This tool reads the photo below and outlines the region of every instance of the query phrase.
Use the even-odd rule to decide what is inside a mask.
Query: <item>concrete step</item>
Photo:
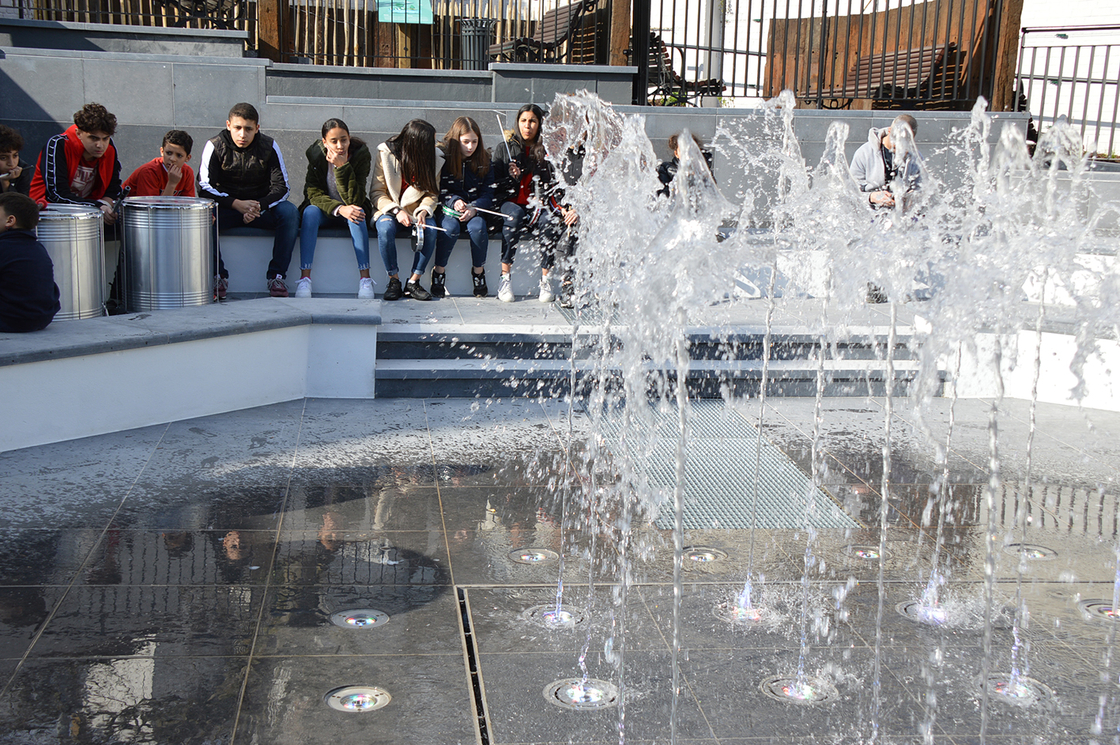
[[[411,326],[384,327],[378,336],[376,371],[378,397],[541,396],[565,395],[575,383],[576,393],[584,393],[604,376],[594,366],[602,336],[591,331],[572,332],[560,327],[507,332],[458,333],[453,329],[436,330]],[[701,333],[693,335],[687,383],[692,396],[719,396],[727,388],[739,395],[757,393],[761,387],[763,334],[736,334],[734,342]],[[881,356],[886,340],[874,335],[865,341],[851,340],[842,345],[826,346],[824,368],[826,396],[884,395],[887,391],[886,363]],[[819,339],[807,334],[777,335],[769,362],[767,396],[812,396],[816,395]],[[918,369],[905,340],[896,344],[892,390],[897,394],[905,394]],[[663,377],[676,380],[676,365],[649,361],[643,369],[652,382]],[[609,385],[621,385],[623,370],[615,367],[604,372]]]

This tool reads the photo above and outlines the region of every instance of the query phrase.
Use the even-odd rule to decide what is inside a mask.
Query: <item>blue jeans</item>
[[[397,249],[395,241],[398,229],[411,231],[415,228],[404,228],[393,215],[385,214],[376,219],[376,227],[379,251],[388,275],[394,276],[399,274],[397,259]],[[412,264],[412,274],[423,274],[435,250],[437,230],[424,229]]]
[[[270,279],[277,275],[285,276],[291,259],[299,227],[299,211],[291,202],[286,200],[264,210],[258,218],[247,224],[247,227],[259,228],[275,232],[272,256],[268,266],[266,277]],[[218,207],[218,229],[223,230],[227,228],[246,226],[240,213],[231,208]],[[218,273],[223,277],[229,276],[219,255],[218,260]]]
[[[454,246],[460,235],[464,224],[457,218],[441,213],[438,219],[438,226],[447,231],[436,235],[437,243],[435,257],[435,266],[446,267]],[[486,261],[488,246],[488,226],[486,220],[480,215],[476,215],[468,221],[465,225],[470,241],[473,267],[483,267]]]
[[[343,224],[349,229],[357,261],[359,271],[369,270],[369,238],[367,225],[364,220],[355,222],[339,217],[328,215],[314,205],[309,205],[303,212],[300,233],[300,270],[310,270],[312,266],[319,228],[324,224],[335,226]]]

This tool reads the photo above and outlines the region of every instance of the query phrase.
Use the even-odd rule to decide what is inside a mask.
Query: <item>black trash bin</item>
[[[489,61],[489,49],[492,29],[495,21],[489,18],[460,18],[461,28],[461,41],[463,64],[463,69],[470,70],[487,70]]]

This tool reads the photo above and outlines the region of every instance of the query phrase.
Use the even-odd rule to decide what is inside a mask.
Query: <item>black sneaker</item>
[[[569,281],[566,280],[561,283],[560,290],[560,306],[564,308],[570,309],[574,307],[574,289],[573,284]]]
[[[430,296],[438,298],[442,298],[447,296],[446,283],[446,273],[438,273],[433,271],[431,275]]]
[[[432,300],[432,294],[423,288],[418,281],[409,280],[404,287],[404,294],[415,300],[422,301]]]
[[[398,277],[389,277],[387,285],[382,299],[385,301],[395,301],[401,299],[403,296],[403,292],[401,283]]]
[[[472,273],[473,289],[473,293],[475,297],[483,298],[488,296],[488,288],[486,282],[485,273],[484,271],[479,273]]]
[[[868,283],[867,288],[866,302],[870,304],[877,304],[886,303],[888,300],[887,296],[883,289],[871,283]]]

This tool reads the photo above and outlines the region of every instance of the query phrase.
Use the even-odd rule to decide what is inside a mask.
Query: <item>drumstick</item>
[[[508,141],[505,136],[501,118],[500,114],[496,113],[496,118],[499,124],[499,129],[500,135],[507,151],[507,157],[510,163],[512,163],[512,155],[509,146]]]
[[[475,211],[501,217],[505,219],[513,219],[513,217],[504,213],[477,207],[469,207],[470,209],[474,209]],[[457,218],[462,216],[464,213],[444,205],[443,210],[452,216]]]

